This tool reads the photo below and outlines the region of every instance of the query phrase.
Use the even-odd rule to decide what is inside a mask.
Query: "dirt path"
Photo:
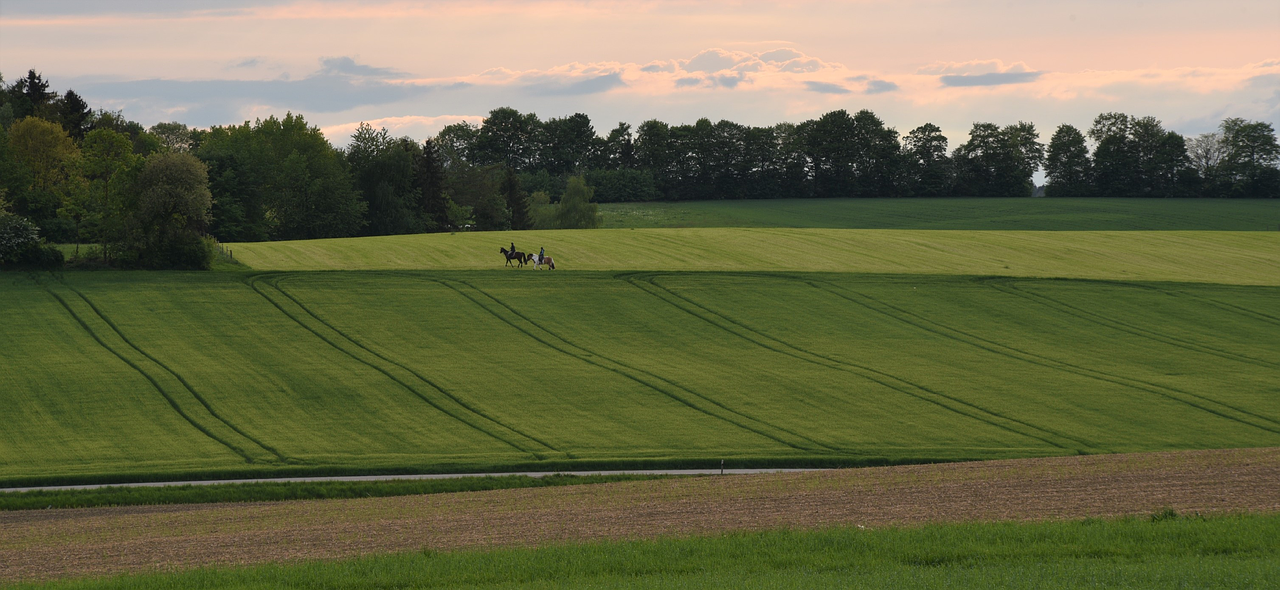
[[[704,534],[736,530],[843,525],[879,526],[970,520],[1036,520],[1144,514],[1164,508],[1204,512],[1280,510],[1280,448],[1056,458],[626,482],[599,485],[367,499],[0,512],[0,581],[318,558],[338,558],[378,552],[532,545],[552,542]]]

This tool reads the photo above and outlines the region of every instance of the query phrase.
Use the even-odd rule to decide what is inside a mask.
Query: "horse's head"
[[[500,247],[499,249],[500,253],[506,255],[508,252],[506,248],[504,247]]]

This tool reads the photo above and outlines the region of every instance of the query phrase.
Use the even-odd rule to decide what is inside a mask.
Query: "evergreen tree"
[[[519,179],[514,170],[504,167],[503,172],[503,180],[499,189],[506,199],[507,207],[511,215],[511,229],[516,230],[531,229],[528,195],[521,188]]]
[[[424,224],[429,230],[446,228],[449,224],[449,201],[444,191],[446,176],[443,158],[440,153],[438,140],[428,139],[423,142],[415,167],[417,178],[416,185],[419,191],[418,209],[423,217]]]

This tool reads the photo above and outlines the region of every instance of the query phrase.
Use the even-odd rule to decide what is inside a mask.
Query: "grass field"
[[[771,271],[967,275],[1074,278],[1137,281],[1186,281],[1233,284],[1280,285],[1280,232],[1061,232],[695,228],[573,231],[485,232],[238,244],[230,246],[237,260],[254,269],[280,271],[317,270],[473,270],[501,268],[503,260],[497,249],[514,241],[519,249],[535,251],[544,245],[561,270],[628,271]]]
[[[734,534],[707,538],[597,543],[482,552],[437,553],[429,551],[337,561],[210,569],[14,587],[47,589],[274,588],[821,588],[1220,588],[1224,589],[1271,588],[1280,576],[1280,515],[1264,515],[1196,518],[1165,512],[1142,518],[1021,524],[1006,523],[960,524],[866,530],[855,528]]]
[[[0,511],[191,504],[383,497],[468,492],[472,491],[584,485],[684,476],[619,474],[597,475],[554,474],[541,477],[518,475],[467,477],[432,479],[396,479],[381,481],[363,481],[265,482],[124,487],[117,486],[83,489],[38,490],[0,493]]]
[[[523,466],[744,464],[898,462],[1131,451],[1280,445],[1280,288],[1261,286],[803,273],[405,272],[305,273],[68,273],[64,276],[4,275],[5,304],[0,309],[0,400],[9,426],[0,431],[0,479],[8,482],[101,481],[259,473],[490,470]]]
[[[628,203],[600,204],[604,228],[709,227],[779,227],[802,228],[982,230],[1035,230],[1039,231],[1084,230],[1193,230],[1280,231],[1280,200],[1158,199],[1043,199],[958,198],[954,199],[820,199]]]

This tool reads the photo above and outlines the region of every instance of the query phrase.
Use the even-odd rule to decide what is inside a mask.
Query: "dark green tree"
[[[910,132],[903,141],[903,158],[905,191],[907,195],[918,197],[943,197],[951,194],[954,177],[952,163],[948,155],[948,140],[942,133],[939,127],[930,123],[926,123]]]
[[[563,196],[555,212],[556,226],[561,229],[593,229],[599,226],[600,221],[598,211],[598,205],[591,202],[593,194],[592,188],[587,185],[582,177],[576,176],[569,179]]]
[[[1038,142],[1039,135],[1032,123],[1021,122],[1002,128],[990,123],[975,123],[971,131],[969,140],[957,148],[953,154],[956,170],[956,194],[963,196],[1015,197],[1030,197],[1034,188],[1031,177],[1042,165],[1044,157],[1044,146]]]
[[[151,127],[147,132],[157,138],[163,150],[178,152],[186,152],[191,151],[193,144],[193,132],[187,125],[175,121],[158,123]]]
[[[489,165],[502,164],[519,171],[530,169],[537,155],[536,141],[542,124],[534,113],[522,114],[508,106],[492,110],[482,124],[478,132],[470,159],[477,165]]]
[[[162,152],[148,156],[136,180],[137,207],[134,213],[135,229],[127,247],[131,255],[128,261],[144,268],[161,269],[209,269],[213,259],[212,246],[201,237],[209,224],[212,199],[208,186],[207,167],[195,157],[186,153]]]
[[[1051,139],[1047,150],[1045,165],[1047,184],[1045,188],[1045,197],[1082,197],[1091,196],[1093,188],[1092,164],[1084,135],[1080,130],[1071,125],[1063,124],[1058,127]]]
[[[368,224],[363,232],[367,235],[385,235],[426,232],[422,209],[418,208],[421,193],[416,184],[417,176],[415,165],[420,148],[416,142],[408,138],[392,139],[386,129],[375,130],[363,122],[352,137],[345,153],[355,185],[368,205],[367,214]]]
[[[510,168],[504,167],[502,180],[499,190],[504,196],[511,218],[511,230],[523,230],[531,228],[530,208],[528,196],[521,188],[518,175]]]
[[[479,128],[466,122],[461,122],[446,126],[438,133],[435,139],[438,153],[445,168],[473,163],[476,151],[476,146],[479,136]]]
[[[418,208],[422,213],[424,225],[429,231],[445,229],[449,224],[449,200],[445,193],[446,175],[443,158],[440,153],[437,140],[427,139],[419,150],[415,170],[417,177],[415,184],[418,190]]]
[[[1265,122],[1250,122],[1240,118],[1228,118],[1220,124],[1221,143],[1223,148],[1222,170],[1232,188],[1231,195],[1248,198],[1280,198],[1280,171],[1276,168],[1280,159],[1280,148],[1272,124]]]
[[[1195,184],[1195,173],[1187,152],[1185,139],[1176,133],[1164,129],[1159,121],[1152,117],[1138,118],[1119,113],[1112,112],[1098,115],[1088,135],[1097,145],[1093,157],[1095,189],[1100,197],[1161,197],[1188,196],[1188,190]]]
[[[536,126],[536,118],[524,120],[526,124],[533,126],[535,137],[532,149],[536,149],[536,154],[531,153],[527,160],[531,164],[539,168],[547,170],[549,174],[558,175],[577,172],[586,167],[593,157],[593,151],[596,146],[597,137],[588,116],[580,112],[568,117],[550,119]]]
[[[68,90],[57,102],[56,108],[59,120],[62,126],[72,138],[78,141],[83,140],[90,127],[92,114],[92,110],[86,102],[73,90]]]

